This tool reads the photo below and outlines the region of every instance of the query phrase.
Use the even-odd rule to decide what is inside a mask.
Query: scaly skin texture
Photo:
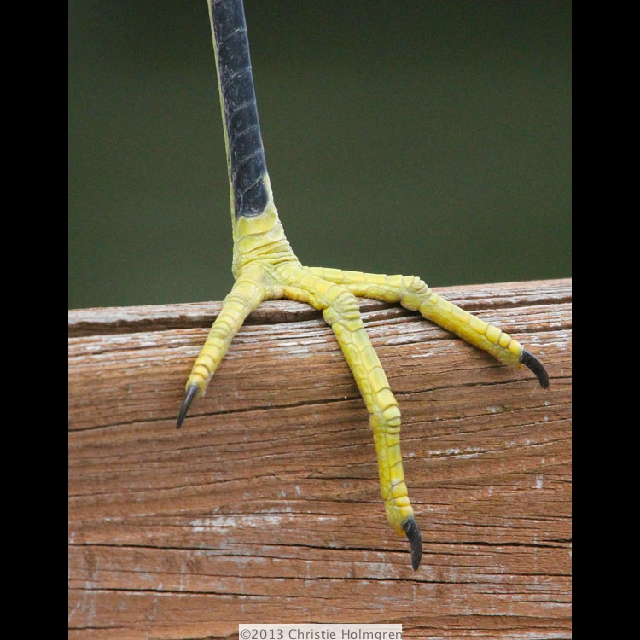
[[[422,538],[409,499],[404,477],[399,437],[401,421],[400,412],[384,371],[366,332],[359,311],[356,296],[399,303],[431,320],[507,364],[525,364],[534,372],[543,388],[548,386],[548,376],[541,363],[508,335],[441,298],[417,277],[379,275],[302,266],[287,241],[275,207],[261,138],[242,0],[208,0],[231,190],[230,199],[234,246],[232,268],[236,281],[211,329],[186,384],[186,396],[178,416],[179,428],[193,399],[204,393],[210,380],[247,315],[266,299],[287,298],[305,302],[322,312],[326,321],[333,329],[368,410],[376,448],[382,497],[389,523],[398,534],[407,536],[410,543],[412,568],[417,570],[422,556]]]
[[[411,543],[413,568],[418,569],[421,555],[421,535],[411,507],[405,482],[400,447],[400,412],[384,371],[365,329],[358,309],[357,296],[399,303],[433,321],[507,364],[521,365],[525,354],[539,364],[519,343],[497,328],[477,318],[435,294],[418,277],[390,276],[303,266],[289,247],[274,204],[267,174],[264,179],[270,202],[262,214],[249,218],[233,218],[234,255],[233,268],[236,281],[211,329],[186,384],[187,396],[179,417],[180,425],[192,400],[205,392],[207,385],[245,319],[263,300],[285,298],[305,302],[323,312],[324,319],[332,327],[368,410],[376,448],[382,496],[389,524],[400,535],[407,535]],[[549,385],[547,379],[538,378],[543,386]]]

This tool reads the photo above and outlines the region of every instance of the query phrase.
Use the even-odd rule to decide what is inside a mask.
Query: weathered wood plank
[[[506,368],[415,314],[379,302],[362,301],[363,318],[400,404],[403,417],[403,452],[407,485],[424,537],[424,557],[418,573],[410,569],[408,545],[388,528],[380,499],[374,449],[365,408],[331,331],[315,310],[287,300],[264,303],[239,332],[204,398],[195,402],[182,430],[174,428],[186,378],[220,303],[71,311],[69,317],[69,638],[198,638],[236,635],[238,622],[396,622],[404,624],[404,637],[571,637],[571,280],[445,288],[437,292],[505,329],[543,359],[552,379],[550,391],[541,390],[528,370]]]

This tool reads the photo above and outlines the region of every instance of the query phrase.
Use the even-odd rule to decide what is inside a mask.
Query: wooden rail
[[[505,367],[412,312],[375,301],[362,301],[363,317],[403,414],[402,448],[408,490],[425,539],[422,566],[415,574],[410,568],[408,544],[388,527],[380,498],[375,453],[364,405],[331,331],[318,312],[297,302],[277,301],[262,304],[241,329],[203,399],[196,400],[181,431],[174,427],[186,377],[221,303],[81,310],[69,312],[69,544],[68,617],[69,639],[237,637],[239,623],[366,622],[403,623],[404,637],[571,638],[571,280],[555,280],[439,289],[438,293],[504,329],[543,360],[551,376],[550,391],[543,391],[528,370]]]

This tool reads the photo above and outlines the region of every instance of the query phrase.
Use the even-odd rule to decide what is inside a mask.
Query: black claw
[[[536,376],[540,384],[544,389],[548,389],[550,383],[548,374],[542,362],[539,360],[532,354],[526,350],[523,350],[520,360],[522,364],[526,365]]]
[[[199,389],[196,384],[191,384],[188,389],[186,396],[181,406],[177,420],[177,428],[181,427],[183,422],[191,403],[197,394]]]
[[[410,543],[411,557],[411,564],[414,571],[416,571],[420,564],[422,556],[422,537],[421,532],[415,519],[412,515],[402,525],[404,531]]]

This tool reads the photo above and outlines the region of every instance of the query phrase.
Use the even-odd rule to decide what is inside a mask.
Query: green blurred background
[[[304,264],[420,276],[432,286],[571,276],[571,1],[426,0],[422,1],[244,1],[263,136],[277,206],[293,249]],[[112,2],[69,1],[69,308],[164,303],[223,299],[232,284],[229,198],[224,146],[206,0],[120,0]]]

